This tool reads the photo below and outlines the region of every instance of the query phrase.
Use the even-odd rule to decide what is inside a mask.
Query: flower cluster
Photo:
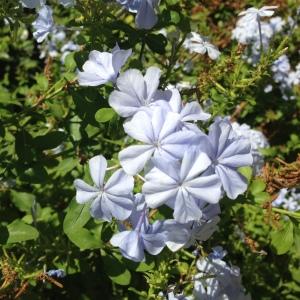
[[[213,248],[211,253],[206,257],[199,258],[196,264],[198,270],[197,274],[193,276],[194,286],[193,295],[186,296],[182,293],[174,293],[174,287],[170,288],[170,291],[165,299],[170,300],[193,300],[191,299],[208,300],[224,299],[233,300],[251,300],[251,295],[246,293],[241,281],[240,271],[238,267],[227,264],[223,259],[227,253],[222,247],[218,246]]]
[[[194,293],[195,299],[209,299],[250,300],[251,298],[250,294],[245,294],[245,290],[242,285],[241,280],[240,271],[238,267],[234,266],[229,266],[226,262],[222,260],[227,253],[220,247],[215,247],[210,255],[206,258],[200,258],[197,262],[197,266],[199,273],[195,276]]]
[[[275,207],[281,207],[281,206],[285,209],[289,210],[290,211],[299,211],[300,209],[300,194],[299,189],[294,188],[290,190],[286,189],[281,189],[279,194],[277,198],[272,202],[272,205]]]
[[[251,8],[239,14],[242,16],[238,21],[235,28],[232,32],[232,39],[236,40],[240,43],[245,45],[249,45],[246,50],[246,54],[245,57],[248,62],[252,64],[256,64],[260,58],[261,50],[268,50],[270,42],[272,38],[276,33],[281,32],[285,23],[280,17],[275,17],[271,18],[267,21],[262,21],[261,18],[265,17],[269,17],[274,14],[274,10],[276,6],[270,7],[262,7],[261,9]]]
[[[115,82],[115,89],[109,97],[109,104],[120,116],[126,118],[123,129],[127,135],[138,142],[119,151],[119,160],[121,167],[106,182],[107,161],[101,154],[89,160],[90,172],[95,186],[90,185],[79,179],[75,180],[77,203],[91,202],[91,216],[111,222],[113,217],[119,221],[119,232],[112,237],[111,244],[120,248],[123,256],[136,261],[144,260],[144,250],[155,256],[166,246],[172,251],[176,251],[182,247],[189,247],[195,240],[206,241],[217,228],[220,210],[218,203],[225,194],[233,200],[247,189],[247,181],[238,171],[239,167],[252,165],[251,145],[246,138],[237,136],[228,119],[217,118],[211,125],[207,134],[198,127],[196,122],[207,121],[211,115],[204,112],[197,101],[183,103],[179,91],[175,89],[167,90],[159,90],[161,70],[156,67],[149,67],[144,76],[139,70],[130,69],[118,76],[120,69],[130,55],[131,50],[122,50],[118,48],[111,53],[92,51],[88,61],[83,65],[84,72],[79,72],[79,84],[84,85],[98,85],[110,81]],[[159,209],[163,204],[172,209],[174,219],[162,220],[151,223],[149,216],[149,209]],[[134,177],[141,178],[144,182],[139,194],[133,195]]]
[[[296,66],[295,70],[292,70],[289,59],[287,55],[282,55],[272,64],[271,69],[273,73],[273,77],[274,81],[278,84],[282,94],[284,100],[292,99],[295,97],[289,95],[293,87],[299,85],[300,83],[300,63]]]
[[[51,7],[47,5],[45,0],[22,0],[21,3],[24,7],[33,9],[33,8],[37,9],[38,16],[36,20],[32,23],[34,30],[33,35],[36,40],[40,45],[38,46],[41,52],[40,54],[40,58],[44,58],[48,55],[51,57],[56,57],[60,56],[62,62],[64,62],[66,56],[71,52],[79,50],[79,45],[75,44],[73,40],[79,32],[77,31],[73,32],[71,39],[69,41],[66,37],[66,28],[63,26],[59,26],[54,23],[53,15],[53,11]],[[75,0],[60,0],[59,3],[65,7],[70,7],[75,5]]]

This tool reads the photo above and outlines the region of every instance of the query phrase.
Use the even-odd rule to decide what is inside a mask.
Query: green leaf
[[[251,167],[247,166],[245,167],[241,167],[237,170],[247,179],[248,183],[249,183],[252,177],[253,171]]]
[[[51,132],[44,135],[35,137],[33,141],[34,145],[36,148],[41,150],[52,149],[58,146],[63,142],[66,140],[66,135],[64,132],[58,131],[54,131],[56,132]]]
[[[165,53],[165,49],[168,41],[167,41],[166,37],[161,34],[150,34],[146,36],[146,43],[149,48],[154,52],[159,54],[163,54]]]
[[[94,249],[101,248],[103,245],[102,240],[101,242],[99,233],[96,237],[92,232],[85,228],[83,228],[91,218],[89,204],[81,205],[76,203],[76,201],[72,201],[69,207],[65,218],[63,224],[63,229],[65,233],[71,241],[78,247],[82,250],[90,249]]]
[[[102,247],[103,245],[100,239],[100,237],[98,238],[89,231],[88,229],[84,228],[77,227],[76,230],[69,231],[67,234],[68,238],[78,247],[82,250],[93,249],[97,249]]]
[[[116,114],[113,109],[109,108],[101,108],[96,112],[95,117],[96,121],[101,122],[99,123],[104,123],[110,121]]]
[[[22,221],[18,219],[17,219],[7,226],[9,234],[9,236],[7,241],[8,245],[10,243],[16,243],[25,241],[30,240],[34,240],[38,238],[39,234],[39,233],[36,228],[27,224]]]
[[[271,244],[275,249],[277,254],[280,255],[284,254],[289,251],[293,244],[294,239],[293,230],[294,227],[292,221],[288,221],[283,224],[283,225],[281,229],[271,232]]]
[[[79,205],[74,199],[69,205],[67,213],[63,222],[63,229],[66,234],[70,233],[75,232],[80,228],[84,227],[84,226],[90,219],[91,218],[89,204]]]
[[[48,80],[43,74],[37,74],[35,77],[39,88],[43,91],[46,91],[47,90],[49,85]]]
[[[259,179],[254,179],[256,180],[253,180],[251,184],[249,189],[252,195],[254,195],[254,196],[265,190],[266,186],[266,185],[263,180]]]
[[[23,212],[30,213],[33,203],[36,198],[35,195],[28,193],[23,192],[19,192],[12,190],[11,193],[11,199],[14,204],[19,210]]]
[[[102,254],[102,258],[104,265],[104,269],[106,273],[111,280],[117,284],[122,285],[129,285],[131,280],[131,275],[130,271],[126,268],[124,263],[122,263],[119,259],[114,256],[106,254],[103,250],[101,253]]]
[[[155,267],[155,262],[153,258],[153,256],[147,255],[146,256],[146,261],[144,262],[139,262],[141,263],[130,261],[132,260],[123,259],[123,261],[128,268],[136,272],[145,272],[151,270]]]

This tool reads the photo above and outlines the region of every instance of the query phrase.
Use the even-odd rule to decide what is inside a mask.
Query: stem
[[[141,49],[139,55],[139,60],[142,64],[143,53],[145,48],[146,42],[145,43],[145,39],[143,36],[142,41]]]
[[[146,181],[144,177],[139,174],[135,175],[144,182]]]
[[[285,215],[292,217],[298,220],[300,220],[300,212],[295,212],[289,211],[282,209],[274,207],[272,207],[272,210],[275,212]]]
[[[111,167],[106,168],[107,171],[109,171],[117,168],[121,165],[118,164],[116,165],[115,165]]]
[[[263,44],[262,35],[261,24],[259,15],[257,15],[257,19],[259,32],[260,44],[260,53],[262,56],[263,50]]]

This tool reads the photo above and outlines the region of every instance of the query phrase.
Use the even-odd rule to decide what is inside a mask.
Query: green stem
[[[145,47],[146,43],[145,38],[143,35],[141,49],[139,55],[139,60],[142,64],[142,60]]]
[[[274,207],[272,207],[272,210],[275,212],[285,215],[289,216],[296,219],[300,221],[300,212],[295,212],[282,209]]]

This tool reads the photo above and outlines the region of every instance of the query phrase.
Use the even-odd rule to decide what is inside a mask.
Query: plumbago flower
[[[75,5],[75,0],[59,0],[60,4],[64,6],[65,7],[71,7]]]
[[[208,203],[201,208],[202,212],[202,216],[200,221],[193,221],[188,223],[188,227],[190,231],[189,239],[184,245],[185,248],[189,248],[190,246],[194,245],[196,241],[205,241],[209,239],[212,235],[214,232],[218,230],[218,224],[220,220],[219,214],[221,213],[219,204],[212,204]]]
[[[44,0],[21,0],[21,3],[24,7],[32,9],[35,8],[40,7],[44,5],[46,1]]]
[[[34,38],[36,39],[38,43],[40,43],[44,41],[50,32],[52,32],[55,28],[53,19],[52,14],[52,10],[49,6],[45,5],[39,10],[38,15],[38,17],[32,24],[35,30],[33,33]]]
[[[95,186],[91,186],[80,179],[76,179],[74,183],[76,190],[76,200],[79,204],[83,204],[92,201],[91,208],[91,215],[95,218],[111,221],[113,216],[114,217],[119,220],[124,220],[129,217],[133,208],[132,192],[134,184],[133,177],[129,176],[122,169],[116,170],[105,184],[104,179],[107,167],[107,161],[103,156],[99,155],[90,159],[89,163],[90,173]]]
[[[209,57],[213,60],[216,60],[220,55],[221,54],[217,47],[210,43],[208,39],[208,38],[202,36],[195,32],[191,32],[187,37],[183,44],[183,46],[191,52],[195,52],[200,54],[204,54],[207,53]]]
[[[153,105],[155,101],[161,100],[168,101],[171,96],[171,92],[158,90],[160,76],[161,72],[159,68],[155,67],[149,67],[143,77],[142,73],[136,69],[131,69],[121,74],[117,80],[116,85],[119,89],[112,92],[109,98],[109,104],[120,116],[125,117],[130,117],[139,111],[149,107]]]
[[[116,80],[120,70],[132,53],[132,49],[126,50],[121,50],[117,44],[113,49],[112,53],[106,52],[100,52],[96,50],[91,51],[89,55],[89,60],[84,63],[83,67],[83,72],[78,72],[78,80],[80,85],[85,86],[96,86],[104,84],[110,81],[114,83]]]
[[[176,251],[187,241],[189,233],[184,227],[178,225],[174,220],[156,221],[152,224],[149,223],[147,215],[148,215],[148,209],[144,201],[144,195],[138,194],[135,199],[135,206],[129,220],[132,226],[132,230],[125,230],[116,234],[111,238],[110,242],[114,247],[119,247],[123,256],[134,261],[139,262],[145,260],[145,250],[152,255],[156,255],[160,253],[166,245],[173,251]],[[173,232],[171,236],[169,236],[169,232]],[[176,230],[177,235],[173,234]]]
[[[145,176],[146,181],[142,188],[148,206],[152,208],[156,208],[164,204],[168,205],[174,209],[174,219],[181,223],[186,223],[190,221],[200,221],[202,214],[202,208],[208,203],[217,203],[221,195],[221,184],[217,175],[202,176],[202,173],[210,166],[211,161],[206,154],[195,149],[190,149],[184,153],[182,161],[168,160],[164,158],[153,159],[152,161],[155,167]]]
[[[227,252],[222,249],[222,247],[214,247],[212,253],[206,258],[202,258],[198,260],[196,264],[199,271],[199,273],[195,275],[194,279],[195,281],[194,288],[194,292],[193,292],[195,299],[205,299],[210,300],[214,299],[243,300],[250,300],[251,298],[250,294],[245,294],[245,290],[242,285],[241,279],[240,272],[239,268],[235,266],[229,266],[226,262],[222,260],[227,253]]]
[[[137,14],[135,19],[137,28],[142,29],[151,29],[156,24],[158,19],[154,9],[158,6],[159,0],[116,0],[129,11]]]
[[[245,192],[247,188],[247,179],[238,172],[238,167],[251,166],[253,162],[253,158],[251,154],[251,146],[248,139],[241,137],[237,137],[230,123],[230,121],[226,119],[217,119],[210,127],[208,136],[202,137],[203,139],[200,143],[200,147],[208,156],[211,159],[212,163],[205,173],[207,174],[217,174],[227,195],[230,199],[234,199],[239,195]]]
[[[263,7],[259,9],[252,7],[247,9],[247,10],[240,13],[239,12],[239,16],[243,16],[244,20],[249,22],[254,21],[256,21],[264,17],[271,17],[274,13],[274,9],[278,8],[278,6],[263,6]]]
[[[141,111],[134,115],[132,119],[124,124],[124,129],[127,134],[133,138],[143,143],[144,144],[130,146],[120,151],[119,156],[120,163],[126,172],[131,175],[134,175],[140,172],[145,166],[152,156],[160,158],[177,159],[181,158],[186,148],[198,140],[198,136],[193,131],[178,131],[179,117],[175,114],[171,112],[166,113],[161,107],[156,107],[150,112]]]
[[[211,116],[209,113],[205,113],[202,109],[200,105],[197,101],[189,102],[183,105],[179,91],[176,89],[170,89],[171,97],[169,101],[162,100],[162,101],[155,101],[153,105],[163,107],[167,111],[172,112],[177,115],[180,121],[182,128],[190,129],[192,130],[196,128],[195,132],[200,133],[199,127],[188,122],[195,121],[204,121],[208,120]]]

